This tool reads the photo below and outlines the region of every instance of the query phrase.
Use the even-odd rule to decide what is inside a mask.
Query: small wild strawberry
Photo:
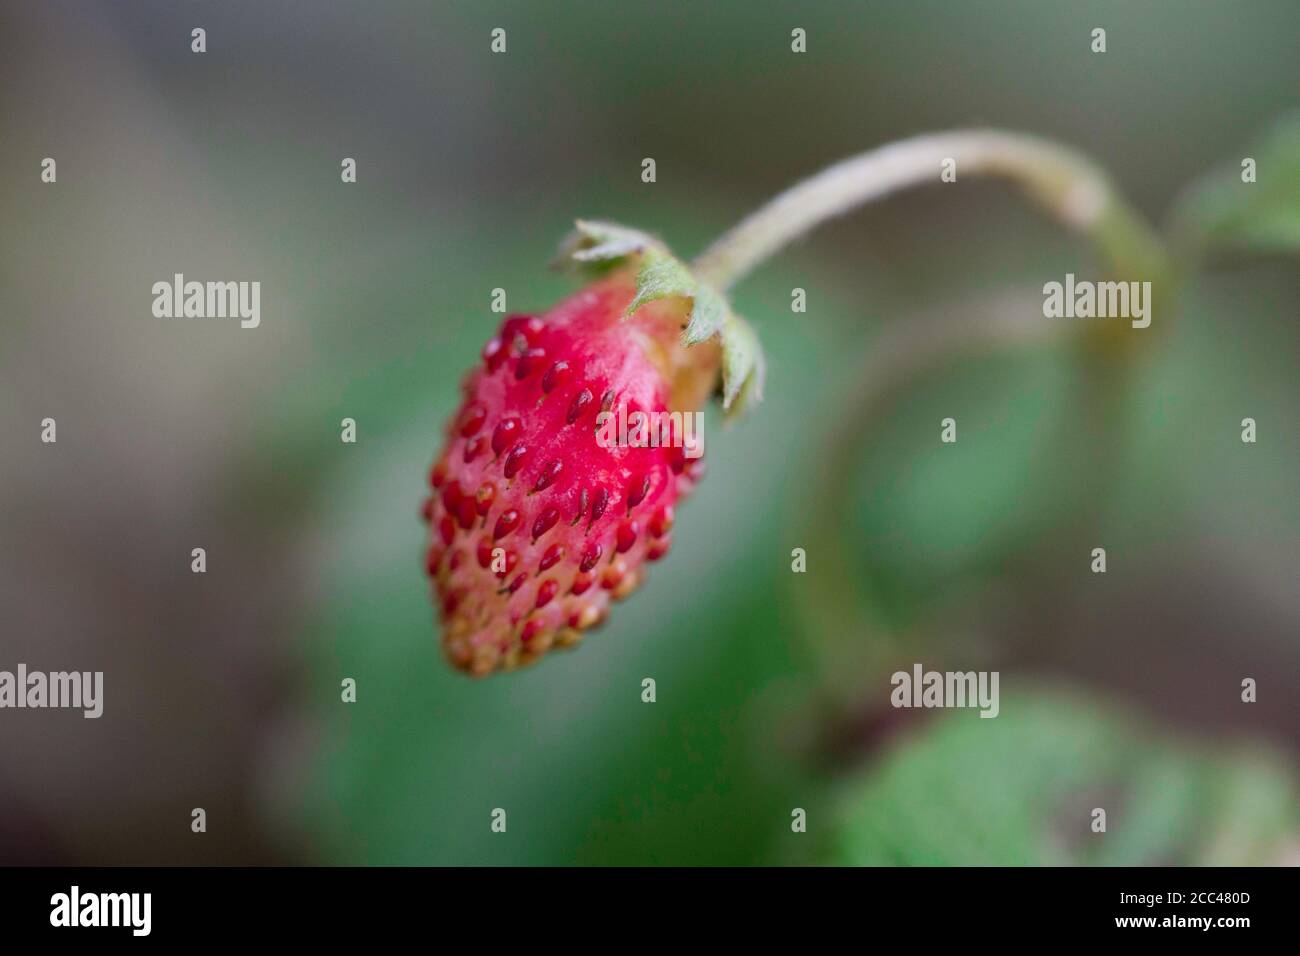
[[[776,196],[713,243],[689,268],[645,233],[608,223],[579,222],[563,256],[600,278],[544,315],[510,317],[484,348],[481,362],[464,381],[465,401],[449,423],[446,446],[430,474],[433,491],[422,509],[430,528],[426,565],[441,606],[444,647],[453,664],[479,675],[531,662],[552,647],[570,645],[606,616],[610,603],[639,587],[645,564],[668,553],[675,506],[701,476],[701,464],[681,448],[610,443],[598,439],[599,415],[616,412],[695,412],[720,380],[724,408],[733,413],[761,398],[764,360],[753,332],[729,307],[720,292],[794,239],[833,217],[904,187],[933,182],[940,163],[955,162],[970,173],[1009,176],[1065,223],[1092,235],[1118,266],[1133,260],[1162,274],[1166,253],[1142,219],[1131,212],[1091,163],[1069,150],[1030,136],[993,130],[966,130],[920,136],[844,159]]]
[[[598,441],[603,414],[694,412],[705,403],[722,373],[728,403],[760,391],[761,363],[749,328],[727,310],[720,296],[695,282],[686,268],[646,235],[610,225],[581,223],[570,255],[604,272],[603,276],[541,316],[510,316],[483,348],[481,359],[464,380],[464,402],[448,423],[446,444],[430,473],[432,492],[422,511],[430,526],[426,564],[441,610],[444,650],[453,664],[478,676],[532,662],[553,647],[571,645],[604,619],[612,602],[626,597],[641,584],[647,562],[665,557],[671,544],[676,506],[703,474],[703,462],[694,448]]]

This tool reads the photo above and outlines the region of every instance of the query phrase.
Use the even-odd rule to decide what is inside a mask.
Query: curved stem
[[[904,188],[929,182],[939,183],[946,160],[954,161],[957,182],[970,175],[1006,177],[1016,182],[1065,225],[1094,239],[1117,272],[1136,272],[1153,279],[1164,274],[1166,259],[1162,244],[1142,218],[1122,201],[1108,177],[1090,161],[1068,148],[1031,136],[992,130],[964,130],[918,136],[871,150],[840,162],[785,191],[716,240],[692,265],[696,276],[723,291],[783,247],[825,221]]]

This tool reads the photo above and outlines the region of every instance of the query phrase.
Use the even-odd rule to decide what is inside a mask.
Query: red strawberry
[[[713,389],[720,361],[717,341],[686,348],[681,341],[690,308],[680,297],[655,300],[624,316],[636,293],[636,269],[625,268],[583,289],[541,317],[508,317],[464,383],[465,401],[449,423],[447,444],[430,477],[434,492],[423,511],[431,526],[426,566],[441,606],[444,650],[453,664],[478,676],[532,662],[554,646],[571,645],[606,616],[611,601],[625,597],[641,584],[644,562],[662,557],[669,548],[674,507],[702,473],[702,462],[679,447],[602,447],[597,438],[597,414],[602,411],[697,411]]]

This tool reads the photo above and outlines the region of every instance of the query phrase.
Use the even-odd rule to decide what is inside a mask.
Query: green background
[[[103,721],[23,714],[0,748],[0,859],[41,862],[302,862],[392,864],[979,864],[1283,862],[1297,859],[1297,464],[1300,149],[1285,125],[1300,85],[1294,3],[1120,3],[147,3],[95,8],[53,1],[0,14],[0,181],[6,215],[0,270],[6,662],[104,669],[111,696]],[[574,217],[607,218],[653,231],[688,256],[772,194],[840,157],[929,129],[1005,126],[1060,140],[1093,156],[1141,213],[1179,240],[1183,293],[1125,363],[1097,362],[1068,335],[1030,348],[964,354],[914,375],[869,422],[852,400],[884,343],[933,321],[985,322],[1002,308],[1039,308],[1041,283],[1097,273],[1094,254],[998,182],[907,192],[822,229],[737,288],[733,305],[757,327],[768,356],[768,400],[737,426],[706,421],[709,476],[680,511],[672,558],[582,646],[525,672],[473,683],[444,665],[422,565],[421,493],[461,376],[496,325],[490,290],[506,288],[511,311],[541,311],[575,287],[546,266]],[[147,289],[172,275],[262,282],[262,327],[154,321]],[[930,668],[1001,671],[1001,716],[891,710],[888,675],[920,661]],[[1235,172],[1243,155],[1259,157],[1259,183],[1242,187]],[[59,420],[57,446],[36,441],[46,414]],[[958,419],[959,443],[939,444],[939,420]],[[58,158],[58,184],[38,182],[43,156]],[[209,833],[188,832],[193,806],[209,810]],[[188,572],[194,546],[208,548],[207,575]],[[1109,809],[1106,836],[1087,830],[1095,806]],[[358,444],[339,443],[341,418],[358,421]],[[208,53],[189,52],[191,27],[207,29]],[[339,183],[342,157],[358,160],[357,184]],[[1108,549],[1108,574],[1088,572],[1096,546]],[[790,313],[791,288],[807,289],[808,313]],[[1242,678],[1259,681],[1259,702],[1240,703]],[[492,28],[507,29],[507,54],[489,53]],[[342,678],[357,679],[357,703],[339,702]],[[794,547],[808,550],[807,574],[790,573]],[[1257,445],[1238,438],[1245,416],[1258,421]],[[1093,27],[1107,28],[1107,53],[1090,52]],[[790,52],[792,28],[807,30],[808,53]],[[507,834],[488,830],[495,807],[507,809]],[[808,833],[790,832],[794,807],[807,809]],[[657,703],[641,703],[642,678],[657,680]],[[657,183],[640,182],[644,156],[656,158]]]

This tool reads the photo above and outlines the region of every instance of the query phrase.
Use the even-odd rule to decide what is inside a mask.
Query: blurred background
[[[1285,123],[1300,89],[1300,14],[1292,2],[703,3],[233,2],[46,2],[0,7],[0,522],[0,668],[104,670],[105,716],[33,710],[0,712],[0,863],[695,864],[1296,863],[1300,677],[1298,466],[1300,141]],[[972,328],[1041,309],[1043,282],[1096,274],[1094,253],[1000,183],[916,190],[834,223],[738,287],[733,303],[765,340],[768,401],[734,428],[708,419],[709,477],[680,512],[673,557],[583,645],[524,672],[473,683],[443,664],[423,567],[419,503],[461,375],[496,326],[490,290],[506,288],[511,311],[541,311],[574,287],[546,266],[574,217],[610,218],[656,232],[688,256],[769,196],[835,159],[916,132],[969,125],[1001,126],[1059,139],[1092,155],[1150,221],[1178,229],[1180,297],[1123,358],[1096,354],[1066,334],[918,357],[909,329]],[[1001,715],[890,709],[889,674],[919,662],[932,669],[1001,671]],[[262,325],[153,319],[151,285],[180,272],[195,280],[260,280]],[[1259,183],[1240,185],[1241,157],[1259,158]],[[940,419],[958,419],[958,444],[938,443]],[[509,811],[507,836],[488,832],[494,807]],[[1088,830],[1096,806],[1109,809],[1104,838]],[[791,288],[807,289],[808,313],[790,313]],[[1089,572],[1093,547],[1107,548],[1107,574]],[[341,418],[357,420],[357,444],[339,442]],[[193,547],[207,549],[207,574],[190,573]],[[42,158],[57,159],[57,184],[40,182]],[[1258,421],[1258,443],[1240,442],[1242,418]],[[340,183],[342,158],[356,158],[358,182]],[[193,807],[207,810],[207,834],[190,833]],[[44,417],[57,419],[57,444],[40,443]],[[340,703],[342,678],[357,680],[357,703]],[[808,573],[790,572],[794,547],[807,549]],[[657,679],[657,704],[639,699],[644,676]],[[207,30],[207,53],[190,52],[192,28]],[[508,31],[505,55],[488,50],[495,27]],[[790,52],[793,28],[807,30],[807,54]],[[808,833],[791,832],[792,809],[807,810]],[[657,160],[657,183],[640,182],[645,156]],[[1258,681],[1258,702],[1240,702],[1245,677]],[[1089,49],[1096,26],[1107,29],[1107,53]]]

